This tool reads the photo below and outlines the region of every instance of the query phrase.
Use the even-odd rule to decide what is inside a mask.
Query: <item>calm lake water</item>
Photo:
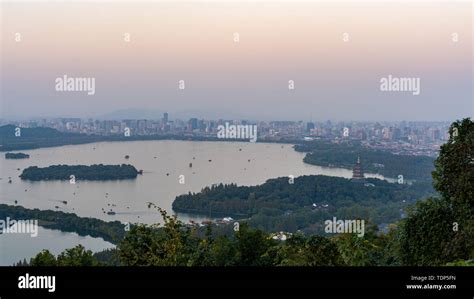
[[[79,244],[83,245],[87,249],[96,252],[115,247],[114,245],[99,238],[93,238],[89,236],[80,236],[75,233],[67,233],[56,230],[46,229],[38,226],[37,236],[33,238],[30,234],[8,233],[0,234],[0,266],[10,266],[26,258],[27,261],[44,249],[48,249],[52,254],[57,255],[66,249],[72,248]]]
[[[30,155],[30,159],[16,160],[6,160],[3,154],[0,159],[0,202],[12,205],[16,199],[19,205],[29,208],[47,209],[71,212],[83,217],[92,217],[109,221],[118,220],[124,222],[156,223],[161,221],[158,212],[147,208],[147,202],[152,202],[172,213],[171,206],[174,199],[178,195],[190,192],[199,192],[203,187],[218,183],[235,183],[239,185],[255,185],[264,183],[267,179],[291,175],[296,176],[315,174],[351,178],[352,170],[314,166],[303,163],[304,154],[296,152],[291,145],[239,142],[148,141],[135,141],[133,142],[105,142],[21,151]],[[0,265],[12,264],[20,259],[31,257],[44,248],[56,253],[81,243],[88,249],[100,250],[113,246],[101,239],[80,237],[76,234],[40,229],[39,235],[34,240],[28,235],[0,235]],[[57,164],[80,165],[101,164],[115,164],[128,163],[145,172],[133,180],[109,181],[77,181],[75,185],[65,181],[49,181],[37,182],[23,181],[18,177],[24,168],[31,166],[44,167]],[[199,216],[179,214],[179,218],[186,222],[190,220],[201,221],[214,217],[210,215]],[[115,215],[107,215],[104,211],[114,210]],[[184,184],[180,184],[180,175],[184,175]],[[365,174],[369,177],[383,178],[382,176]],[[13,183],[7,183],[10,176]]]
[[[16,199],[19,205],[29,208],[49,209],[75,213],[80,216],[98,218],[108,221],[117,220],[125,222],[157,223],[160,219],[157,212],[147,207],[147,202],[152,202],[172,213],[171,206],[174,199],[178,195],[190,192],[199,192],[203,187],[218,183],[235,183],[239,185],[255,185],[264,183],[267,179],[292,175],[297,176],[315,174],[351,178],[352,170],[314,166],[303,163],[304,154],[297,152],[289,145],[241,142],[148,141],[133,142],[105,142],[21,151],[30,155],[29,159],[15,160],[0,158],[0,202],[12,205]],[[23,181],[18,177],[24,168],[31,166],[44,167],[57,164],[108,164],[130,163],[145,173],[133,180],[107,181],[77,181],[75,185],[65,181],[45,181],[39,182]],[[180,218],[185,221],[191,219],[201,221],[213,215],[195,216],[180,214]],[[115,215],[107,215],[104,211],[114,210]],[[184,184],[180,184],[179,175],[184,175]],[[384,178],[377,175],[366,175],[373,177]],[[7,183],[10,176],[13,183]],[[129,154],[129,159],[124,158]]]

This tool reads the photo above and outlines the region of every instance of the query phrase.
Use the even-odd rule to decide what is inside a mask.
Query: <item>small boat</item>
[[[189,167],[192,168],[192,163],[189,163]]]
[[[169,173],[166,173],[167,176],[169,176]]]
[[[131,157],[129,155],[125,155],[125,159],[129,159]]]
[[[212,160],[210,159],[207,161],[212,162]]]
[[[11,185],[12,181],[10,178],[8,182],[9,183],[10,183]]]
[[[67,201],[62,201],[62,203],[66,205],[67,203]]]
[[[17,204],[18,202],[18,200],[15,200],[14,203]]]
[[[143,170],[139,170],[138,173],[138,174],[143,175]]]
[[[115,215],[116,213],[115,212],[111,210],[112,211],[108,211],[107,214],[108,215]]]

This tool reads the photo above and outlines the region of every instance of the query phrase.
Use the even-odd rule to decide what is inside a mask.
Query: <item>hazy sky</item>
[[[1,49],[2,116],[8,117],[53,116],[98,116],[117,110],[132,108],[167,111],[172,115],[182,111],[198,117],[238,117],[250,119],[325,120],[451,120],[474,115],[473,92],[473,41],[472,20],[473,10],[471,2],[363,2],[351,3],[326,1],[310,2],[280,1],[276,2],[228,1],[94,2],[2,2]],[[409,92],[381,92],[380,79],[388,76],[420,78],[420,95],[416,96]],[[57,92],[55,79],[63,76],[95,78],[95,95],[89,95],[85,92]],[[184,80],[185,90],[178,89],[178,80]],[[288,90],[288,80],[293,80],[295,89]],[[130,42],[123,40],[126,33],[130,33]],[[21,42],[15,41],[20,33]]]

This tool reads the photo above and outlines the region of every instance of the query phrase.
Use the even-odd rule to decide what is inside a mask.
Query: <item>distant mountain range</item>
[[[111,120],[135,119],[159,119],[163,118],[164,111],[155,110],[149,109],[145,109],[132,108],[128,109],[123,109],[112,111],[112,112],[97,116],[98,119]]]
[[[225,111],[222,115],[218,115],[209,111],[186,110],[172,111],[150,109],[132,108],[124,109],[117,110],[101,115],[100,115],[93,118],[108,120],[140,119],[149,119],[151,120],[162,119],[165,112],[169,113],[169,120],[177,119],[184,120],[184,121],[194,117],[198,118],[211,119],[248,119],[244,116],[234,112],[230,111]]]

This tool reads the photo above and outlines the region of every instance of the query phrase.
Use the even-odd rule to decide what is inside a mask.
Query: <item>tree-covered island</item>
[[[28,154],[22,153],[6,153],[5,156],[6,159],[26,159],[30,157]]]
[[[46,180],[111,180],[134,179],[140,173],[134,166],[129,164],[115,165],[94,164],[89,166],[85,165],[54,165],[42,168],[35,166],[31,166],[23,170],[22,174],[19,177],[23,180],[39,181]]]

